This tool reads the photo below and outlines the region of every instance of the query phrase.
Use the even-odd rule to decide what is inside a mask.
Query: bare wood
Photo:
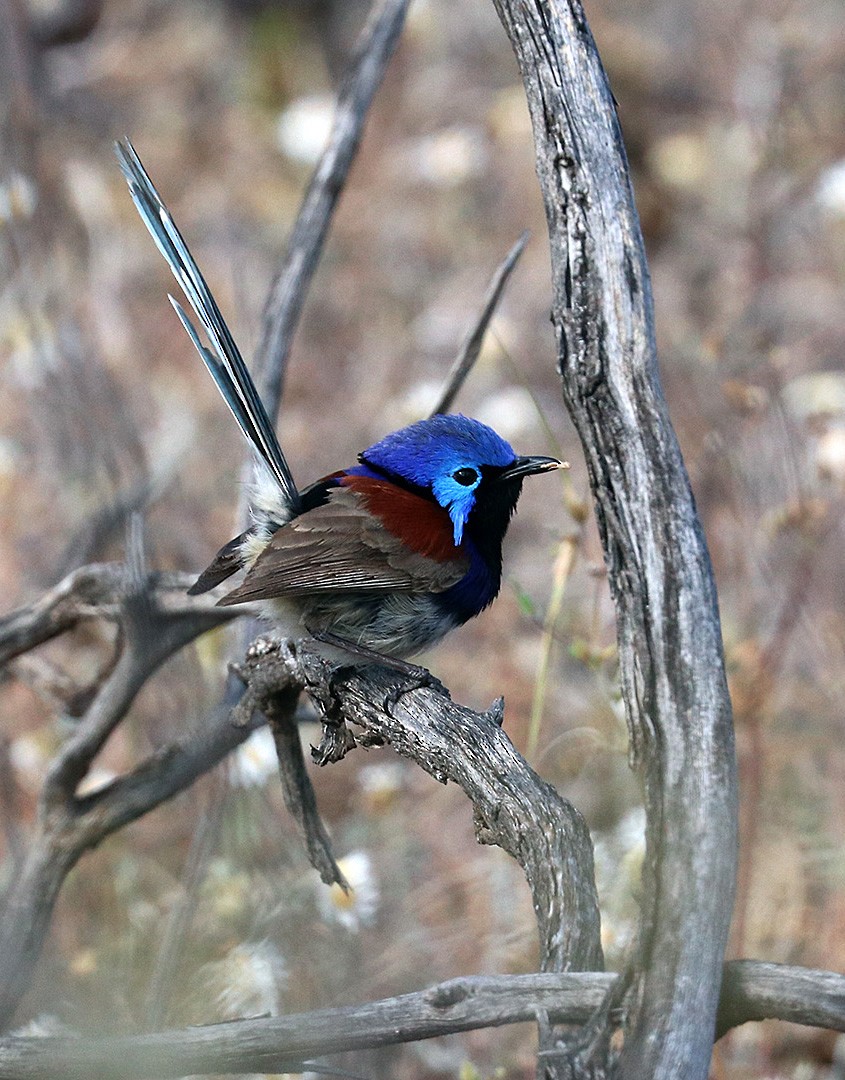
[[[595,972],[459,978],[395,998],[344,1008],[110,1039],[6,1037],[0,1040],[0,1080],[52,1080],[57,1074],[68,1080],[91,1077],[136,1080],[211,1072],[234,1074],[284,1070],[293,1060],[395,1044],[476,1029],[533,1020],[538,1013],[546,1012],[553,1023],[584,1024],[601,1005],[619,978],[615,974]],[[751,1020],[773,1018],[845,1032],[845,975],[745,960],[725,964],[720,1015],[720,1032]]]
[[[0,1030],[8,1026],[29,982],[45,938],[56,899],[64,879],[84,851],[98,843],[121,816],[106,817],[98,800],[77,798],[76,788],[107,739],[124,717],[139,690],[165,659],[222,620],[211,604],[197,605],[184,596],[164,606],[148,588],[149,577],[140,564],[140,554],[130,567],[78,571],[22,617],[7,620],[8,640],[18,653],[26,640],[32,645],[57,634],[88,613],[114,608],[112,613],[121,626],[120,656],[75,729],[51,763],[40,794],[35,832],[0,911],[0,947],[4,976],[0,983]],[[90,607],[93,598],[99,605]]]
[[[524,249],[530,235],[526,230],[520,236],[494,274],[489,285],[482,310],[477,320],[464,339],[452,368],[447,377],[441,396],[432,411],[431,415],[447,413],[450,409],[467,376],[478,358],[488,326],[496,310],[507,283]]]
[[[845,1031],[845,976],[837,973],[787,965],[739,959],[725,964],[717,1022],[717,1039],[732,1028],[751,1021],[778,1019],[804,1025]]]
[[[33,602],[0,618],[0,667],[20,655],[68,631],[85,618],[117,619],[120,603],[126,592],[126,567],[118,563],[86,565],[71,572],[60,582]],[[185,592],[194,579],[191,574],[154,572],[147,575],[145,586],[147,593],[153,595],[160,606],[171,609],[175,606],[183,612],[218,612],[217,620],[221,623],[232,619],[237,614],[214,608],[214,599],[208,596],[195,598],[186,597]]]
[[[288,685],[292,678],[304,688],[324,715],[324,736],[313,757],[322,765],[339,760],[354,746],[389,745],[440,781],[458,783],[472,803],[478,842],[501,846],[520,863],[528,881],[538,923],[542,970],[595,970],[602,965],[598,905],[594,882],[592,848],[588,831],[580,813],[529,767],[502,730],[503,702],[499,699],[488,713],[476,713],[451,701],[445,692],[426,687],[407,689],[408,677],[372,664],[361,670],[337,669],[308,648],[308,644],[268,641],[248,657],[240,672],[243,678]]]
[[[349,887],[334,857],[329,837],[318,810],[316,796],[306,766],[299,735],[296,708],[302,687],[300,674],[294,664],[275,664],[275,649],[262,637],[250,645],[244,665],[232,665],[232,669],[247,687],[233,714],[233,722],[240,724],[249,723],[257,711],[266,717],[274,739],[285,805],[296,824],[310,861],[326,885],[337,884],[347,891]],[[272,654],[272,663],[263,662],[269,650]]]
[[[360,142],[369,108],[401,35],[409,0],[379,0],[371,12],[357,43],[356,59],[340,91],[329,141],[310,182],[290,238],[286,255],[275,279],[266,303],[257,355],[259,359],[258,387],[269,416],[274,417],[279,409],[287,358],[305,298],[322,249],[336,203],[343,188]]]
[[[681,456],[664,401],[657,369],[650,282],[614,102],[579,0],[494,0],[517,55],[533,123],[537,167],[549,227],[553,283],[553,318],[565,401],[583,443],[617,617],[620,664],[633,761],[644,777],[648,827],[640,942],[619,1075],[628,1078],[704,1078],[708,1073],[723,953],[731,914],[735,881],[737,796],[731,709],[726,686],[717,604],[710,563]]]
[[[583,1022],[601,1001],[615,976],[601,973],[573,975],[541,975],[461,978],[415,993],[350,1008],[323,1010],[283,1017],[240,1021],[166,1033],[109,1039],[56,1039],[12,1037],[0,1040],[0,1080],[53,1080],[60,1074],[64,1080],[137,1080],[201,1074],[261,1073],[285,1071],[290,1062],[328,1053],[372,1048],[509,1023],[534,1020],[537,1009],[545,1009],[559,1021]]]

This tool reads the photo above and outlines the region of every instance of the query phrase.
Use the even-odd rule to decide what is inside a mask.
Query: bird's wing
[[[242,546],[249,535],[249,531],[245,531],[222,547],[211,563],[199,576],[196,581],[187,591],[188,595],[198,595],[210,590],[239,570],[243,566],[241,551]]]
[[[391,590],[414,593],[435,593],[444,591],[461,579],[470,567],[467,555],[452,544],[450,518],[440,507],[419,496],[391,486],[390,501],[397,510],[389,524],[370,507],[387,498],[382,481],[357,480],[356,489],[341,485],[331,491],[326,503],[304,513],[279,529],[249,570],[242,584],[218,603],[225,605],[282,597],[380,593]],[[432,539],[434,530],[445,531],[449,547]],[[375,501],[368,498],[367,486],[377,491]],[[395,523],[402,520],[405,536],[404,540]]]

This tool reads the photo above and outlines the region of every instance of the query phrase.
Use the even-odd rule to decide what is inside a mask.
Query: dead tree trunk
[[[565,401],[583,444],[616,609],[620,662],[633,762],[645,783],[648,851],[638,953],[632,977],[619,1075],[628,1078],[706,1078],[711,1054],[723,956],[732,909],[737,845],[737,792],[731,708],[726,684],[717,603],[710,563],[681,455],[666,409],[657,368],[650,280],[614,101],[579,0],[493,0],[516,52],[533,123],[537,170],[545,203],[551,245],[554,325]]]

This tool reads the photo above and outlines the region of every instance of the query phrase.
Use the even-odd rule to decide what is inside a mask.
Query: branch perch
[[[450,780],[460,785],[473,805],[477,839],[482,843],[499,845],[521,863],[530,887],[540,936],[542,970],[594,970],[602,966],[597,896],[595,892],[591,841],[585,824],[579,813],[528,766],[502,730],[503,706],[499,700],[488,713],[475,713],[428,687],[400,692],[396,703],[397,675],[388,669],[369,665],[362,670],[337,669],[308,648],[308,642],[292,643],[267,640],[251,652],[238,674],[248,683],[288,685],[292,678],[310,695],[324,718],[324,738],[313,756],[321,764],[339,760],[355,745],[366,747],[387,744],[444,784]]]

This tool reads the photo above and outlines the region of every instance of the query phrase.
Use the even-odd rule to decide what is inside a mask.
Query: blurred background
[[[731,955],[845,969],[845,534],[845,20],[840,0],[593,0],[586,6],[620,109],[651,264],[663,379],[715,563],[737,726],[742,788],[742,862]],[[84,561],[123,558],[126,513],[143,508],[150,565],[198,572],[236,531],[244,445],[165,298],[173,282],[135,212],[111,151],[114,138],[129,134],[193,249],[247,358],[251,357],[269,284],[332,116],[332,100],[367,8],[356,0],[2,0],[0,35],[0,590],[3,612],[27,602]],[[376,103],[294,343],[279,431],[300,485],[348,463],[379,436],[425,414],[479,306],[490,274],[523,228],[533,235],[457,407],[495,426],[522,453],[562,453],[572,472],[528,484],[506,546],[506,582],[496,606],[425,659],[458,700],[480,709],[504,693],[507,732],[539,772],[579,806],[594,832],[608,966],[623,965],[635,923],[643,822],[618,691],[613,620],[579,447],[560,400],[550,324],[549,262],[527,110],[511,49],[488,0],[414,0],[404,36]],[[385,750],[358,752],[313,779],[354,897],[340,897],[316,880],[283,808],[270,736],[260,731],[216,774],[87,855],[69,878],[22,1018],[46,1030],[125,1031],[367,1001],[461,974],[534,971],[538,950],[529,894],[518,867],[499,851],[476,846],[468,802]],[[1,880],[13,874],[49,757],[71,729],[114,644],[94,622],[16,663],[0,688]],[[208,717],[241,640],[231,629],[206,635],[150,682],[86,783],[93,788]],[[451,1037],[347,1061],[360,1073],[399,1080],[533,1077],[536,1032],[526,1025]],[[768,1022],[739,1029],[716,1047],[714,1078],[845,1076],[833,1034]]]

